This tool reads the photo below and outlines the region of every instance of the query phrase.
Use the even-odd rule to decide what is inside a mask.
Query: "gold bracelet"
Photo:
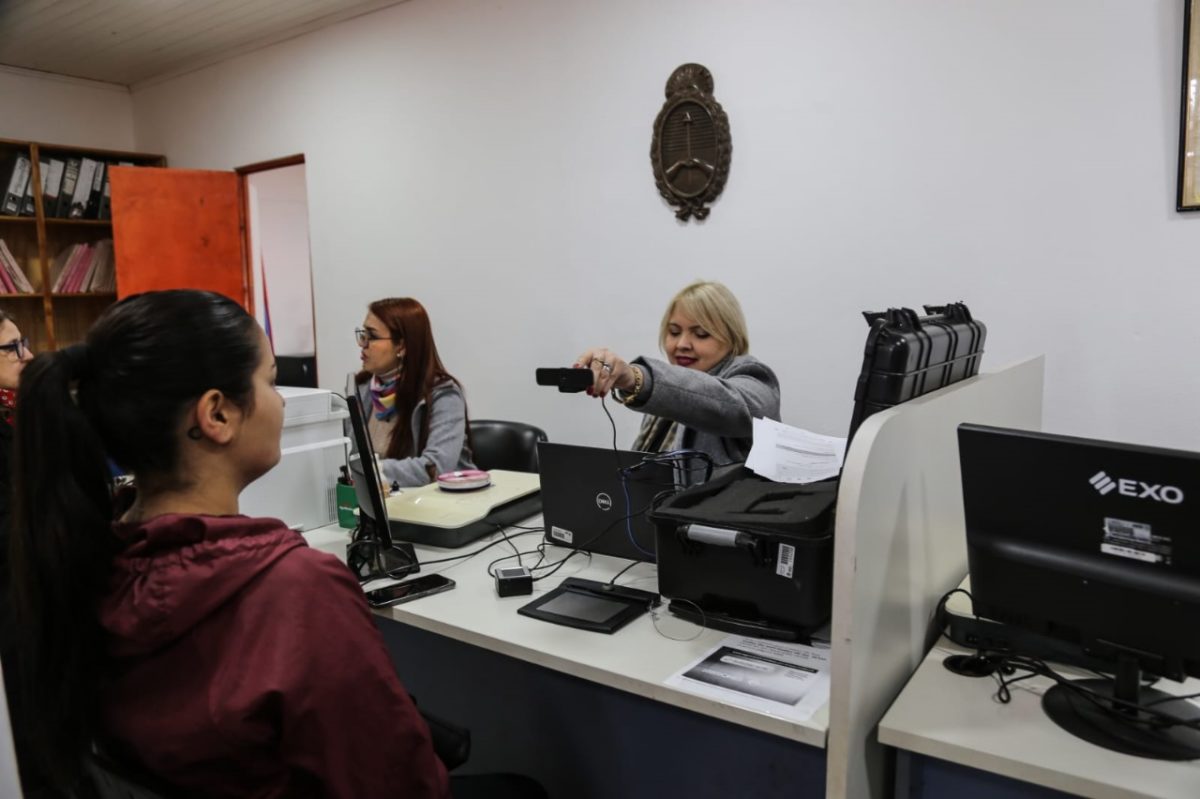
[[[628,405],[635,400],[642,388],[643,384],[643,375],[640,367],[634,366],[630,366],[634,376],[634,386],[632,391],[628,393],[622,392],[625,396],[618,396],[617,399],[624,405]]]

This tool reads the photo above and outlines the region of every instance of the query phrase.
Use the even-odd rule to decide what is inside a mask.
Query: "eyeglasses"
[[[5,351],[9,352],[14,360],[21,360],[27,352],[31,352],[28,337],[23,337],[4,345],[0,345],[0,351]]]
[[[359,328],[354,331],[355,335],[355,339],[359,347],[367,347],[371,342],[381,340],[388,340],[387,336],[379,336],[363,328]]]

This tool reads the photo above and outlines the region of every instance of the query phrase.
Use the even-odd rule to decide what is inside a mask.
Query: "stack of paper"
[[[767,419],[753,419],[753,445],[745,465],[754,472],[773,481],[791,483],[809,483],[837,476],[841,470],[848,439],[822,435]]]

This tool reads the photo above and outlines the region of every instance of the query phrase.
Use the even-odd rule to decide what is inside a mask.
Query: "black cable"
[[[568,553],[566,557],[554,564],[549,564],[546,568],[553,567],[550,571],[545,574],[538,576],[532,578],[534,582],[551,576],[557,571],[569,560],[576,555],[585,555],[590,559],[592,553],[574,549]]]
[[[503,543],[508,540],[509,536],[505,536],[471,552],[456,556],[436,559],[428,561],[418,561],[417,566],[425,566],[470,558],[496,545]],[[535,529],[526,529],[521,532],[515,533],[510,536],[513,538],[538,532],[544,532],[543,528],[537,528]],[[503,532],[505,528],[496,524],[497,532]]]
[[[624,574],[624,573],[640,563],[641,561],[634,560],[620,571],[609,581],[608,585],[615,585],[617,579]]]
[[[1009,653],[977,649],[978,656],[990,659],[998,667],[992,675],[997,683],[996,699],[1003,704],[1011,702],[1012,696],[1008,686],[1036,676],[1043,676],[1128,724],[1160,727],[1183,726],[1200,730],[1200,719],[1186,720],[1152,708],[1157,705],[1180,699],[1200,698],[1200,694],[1166,698],[1142,704],[1127,701],[1098,693],[1058,673],[1042,660]],[[945,626],[945,608],[950,598],[957,593],[963,594],[972,601],[972,615],[979,618],[974,611],[973,597],[967,589],[955,588],[943,595],[936,606],[935,617],[943,630]],[[1086,670],[1103,679],[1110,680],[1112,676],[1090,669]],[[1143,688],[1153,684],[1156,680],[1139,681]],[[1153,717],[1148,719],[1130,715],[1129,711]],[[1014,676],[1018,670],[1028,672],[1020,676]]]
[[[618,452],[617,439],[617,432],[614,418],[607,407],[603,394],[600,398],[601,406],[610,423],[612,430],[612,447],[614,452]]]
[[[523,567],[524,565],[521,559],[522,554],[520,551],[509,537],[505,529],[501,529],[499,533],[509,544],[513,550],[518,561],[518,565]],[[526,532],[532,532],[531,530]]]
[[[1033,676],[1042,676],[1050,679],[1060,686],[1092,704],[1114,718],[1131,726],[1143,726],[1158,729],[1180,726],[1200,730],[1200,719],[1186,719],[1155,709],[1154,705],[1163,703],[1159,701],[1143,705],[1098,693],[1074,680],[1064,677],[1039,659],[1002,654],[997,658],[1000,665],[1012,669],[1006,675],[996,677],[999,686],[996,696],[997,700],[1005,704],[1011,701],[1011,694],[1008,690],[1008,686]],[[1019,678],[1010,676],[1016,670],[1026,671],[1030,673]]]

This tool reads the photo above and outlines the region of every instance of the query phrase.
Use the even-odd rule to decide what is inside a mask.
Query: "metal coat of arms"
[[[709,69],[699,64],[687,63],[674,70],[666,84],[667,99],[655,120],[651,154],[654,176],[659,193],[670,205],[677,206],[676,217],[684,222],[692,217],[703,221],[711,211],[707,206],[719,196],[728,178],[732,147],[728,117],[713,96],[713,79]]]

